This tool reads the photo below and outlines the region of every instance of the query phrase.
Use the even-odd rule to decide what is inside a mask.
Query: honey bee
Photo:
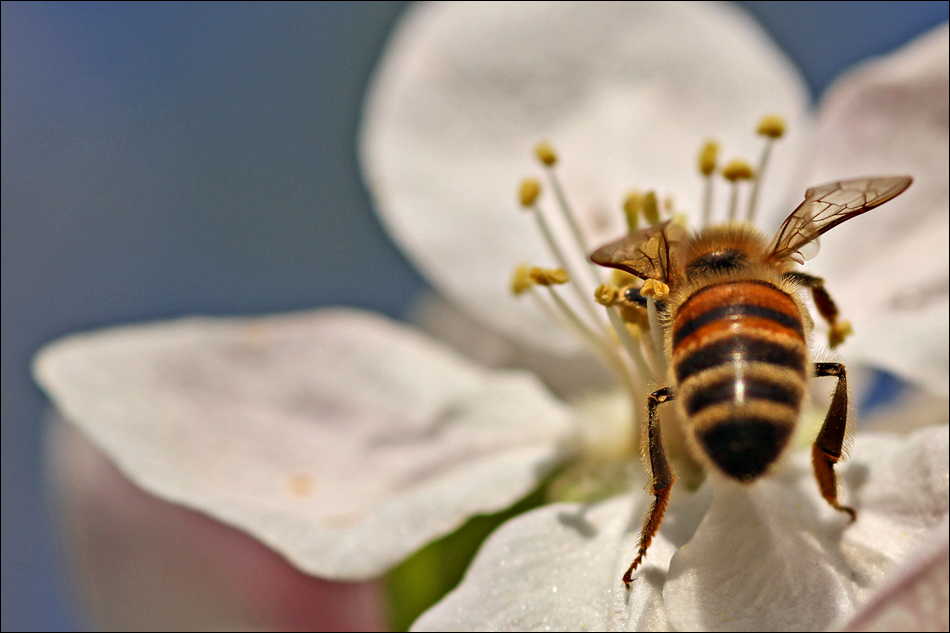
[[[817,237],[834,227],[898,196],[913,182],[910,176],[854,179],[809,188],[804,201],[788,216],[770,243],[749,223],[731,223],[708,227],[691,236],[670,220],[644,229],[593,252],[591,261],[669,286],[669,294],[657,303],[669,370],[668,385],[648,395],[648,421],[644,450],[649,459],[654,499],[641,531],[637,556],[622,579],[628,587],[661,523],[675,478],[665,454],[657,412],[658,405],[673,400],[686,435],[689,451],[698,461],[739,482],[751,483],[767,472],[787,448],[800,414],[808,376],[837,378],[830,406],[812,449],[813,469],[821,494],[832,507],[856,519],[856,510],[839,503],[834,465],[840,460],[848,422],[848,392],[845,365],[835,362],[810,362],[807,340],[813,323],[799,295],[809,289],[818,311],[831,327],[831,345],[837,344],[833,333],[841,331],[837,309],[820,278],[793,270],[817,251]],[[628,302],[647,302],[632,285],[626,291]]]

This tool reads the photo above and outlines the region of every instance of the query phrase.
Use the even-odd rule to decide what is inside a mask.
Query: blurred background
[[[78,630],[89,626],[74,601],[43,493],[42,445],[45,399],[29,377],[29,361],[39,346],[63,334],[115,324],[193,314],[255,314],[337,304],[357,306],[400,317],[425,285],[380,229],[360,180],[354,144],[363,92],[388,33],[406,5],[401,2],[285,4],[177,3],[2,3],[2,397],[2,630]],[[743,2],[798,64],[816,97],[843,69],[869,56],[890,51],[949,17],[947,2]]]

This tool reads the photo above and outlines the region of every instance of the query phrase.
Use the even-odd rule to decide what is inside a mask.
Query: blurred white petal
[[[776,155],[763,203],[789,202],[787,189],[801,163],[808,133],[808,92],[794,67],[754,20],[735,7],[717,4],[645,3],[452,3],[414,6],[394,34],[369,92],[361,135],[361,159],[368,184],[387,229],[432,284],[473,316],[515,339],[561,353],[577,350],[577,342],[553,323],[529,301],[513,301],[507,289],[512,267],[525,261],[544,266],[554,265],[530,217],[518,208],[515,191],[521,178],[541,172],[531,152],[540,139],[552,142],[560,154],[565,188],[591,244],[616,238],[622,224],[620,204],[629,188],[653,188],[676,197],[678,207],[696,212],[702,190],[694,159],[701,143],[712,134],[723,142],[725,154],[756,160],[763,142],[753,132],[761,115],[776,111],[787,118],[791,132]]]
[[[249,532],[309,573],[336,579],[373,578],[424,544],[458,527],[472,514],[503,509],[532,489],[557,459],[571,431],[569,411],[552,398],[530,374],[485,371],[402,326],[382,317],[348,309],[253,319],[186,319],[162,324],[126,327],[68,338],[48,346],[37,358],[35,374],[64,416],[85,431],[132,480],[157,496],[194,508]]]
[[[862,64],[839,79],[825,95],[820,108],[817,154],[811,180],[815,183],[866,175],[911,175],[915,181],[908,191],[887,205],[835,229],[822,238],[822,254],[815,261],[815,268],[824,276],[844,316],[855,324],[856,334],[842,350],[843,354],[887,369],[945,395],[950,391],[950,343],[947,324],[950,319],[950,205],[950,141],[950,30],[944,25],[922,36],[894,54]]]
[[[67,545],[78,590],[94,629],[107,631],[166,630],[385,630],[385,600],[382,582],[339,583],[308,576],[254,538],[199,513],[165,502],[134,485],[75,427],[53,414],[47,425],[48,476],[59,527]]]

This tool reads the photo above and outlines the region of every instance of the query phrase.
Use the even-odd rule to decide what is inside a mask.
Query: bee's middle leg
[[[783,275],[784,278],[804,286],[810,289],[815,305],[823,319],[829,324],[829,346],[833,349],[843,342],[852,332],[850,323],[846,321],[840,321],[838,308],[825,287],[823,279],[803,272],[790,272]]]
[[[652,540],[660,526],[669,500],[670,493],[675,477],[669,466],[662,443],[660,424],[657,414],[657,406],[673,399],[670,387],[665,387],[654,392],[648,398],[648,440],[652,479],[652,490],[655,497],[640,534],[640,541],[638,554],[624,575],[622,580],[628,588],[634,572],[641,563]]]

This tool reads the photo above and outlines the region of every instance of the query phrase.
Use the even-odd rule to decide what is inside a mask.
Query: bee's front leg
[[[656,409],[660,404],[674,399],[669,386],[653,392],[648,398],[648,439],[652,478],[652,488],[655,499],[647,516],[640,534],[639,552],[622,578],[628,589],[634,572],[640,564],[648,548],[662,521],[669,499],[671,487],[676,478],[669,466],[662,443],[660,424]]]
[[[829,362],[827,363],[815,363],[815,373],[816,377],[831,376],[837,377],[837,383],[828,412],[813,446],[812,459],[815,476],[822,495],[832,507],[850,515],[852,522],[856,517],[856,512],[853,508],[839,504],[837,496],[838,488],[834,465],[840,459],[847,427],[848,395],[846,372],[844,364]]]

